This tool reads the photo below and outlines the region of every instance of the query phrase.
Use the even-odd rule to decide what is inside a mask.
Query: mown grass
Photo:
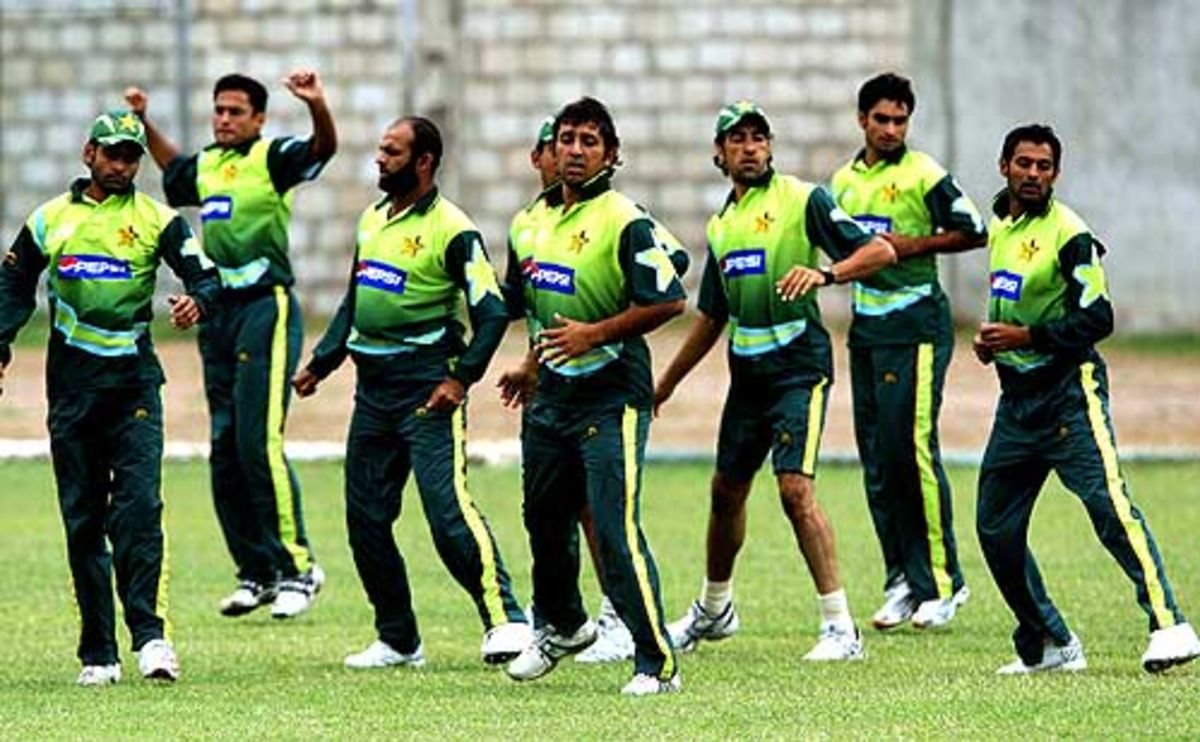
[[[1046,489],[1034,517],[1032,540],[1052,593],[1086,646],[1091,667],[1080,675],[1000,679],[993,671],[1010,657],[1011,620],[985,569],[973,531],[974,469],[954,469],[960,553],[974,596],[950,629],[934,635],[905,628],[884,636],[864,628],[881,595],[878,554],[855,468],[825,467],[817,487],[835,528],[850,602],[867,635],[868,661],[851,665],[815,666],[799,660],[814,639],[818,618],[814,592],[766,476],[751,497],[749,537],[734,580],[743,629],[738,636],[682,658],[683,694],[631,700],[616,693],[631,671],[628,665],[582,666],[568,661],[542,681],[519,685],[478,661],[480,630],[473,609],[437,560],[413,491],[397,531],[408,561],[428,664],[424,669],[357,673],[342,669],[341,659],[372,640],[370,611],[353,570],[344,532],[340,465],[301,465],[310,532],[330,581],[312,612],[291,623],[279,623],[260,613],[232,621],[216,614],[216,600],[233,585],[232,570],[209,501],[205,465],[172,463],[166,469],[171,576],[171,615],[184,675],[174,687],[153,684],[136,677],[136,660],[123,645],[126,679],[116,687],[83,690],[74,686],[76,625],[50,468],[46,462],[3,462],[0,485],[6,536],[0,543],[0,624],[7,640],[0,675],[0,736],[7,738],[479,738],[485,736],[516,739],[912,737],[1196,737],[1199,733],[1200,665],[1150,677],[1139,668],[1147,626],[1124,576],[1095,540],[1081,506],[1055,483]],[[662,575],[666,611],[672,619],[686,607],[701,583],[709,471],[701,466],[655,465],[647,473],[644,520]],[[1200,596],[1200,564],[1193,553],[1200,524],[1200,464],[1129,466],[1128,473],[1157,538],[1186,611]],[[471,488],[492,524],[523,601],[529,597],[528,554],[520,522],[518,473],[510,467],[473,470]],[[598,596],[588,569],[582,579],[591,606]]]

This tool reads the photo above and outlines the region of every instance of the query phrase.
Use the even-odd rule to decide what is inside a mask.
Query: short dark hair
[[[889,100],[906,105],[910,116],[915,108],[915,97],[909,79],[891,72],[884,72],[870,79],[863,84],[858,91],[858,111],[864,114],[871,110],[880,100]]]
[[[556,139],[563,124],[577,125],[587,123],[591,123],[596,125],[605,144],[606,150],[617,152],[620,144],[612,117],[603,103],[594,98],[586,96],[564,106],[555,117],[554,126],[554,133]]]
[[[1006,163],[1011,160],[1019,143],[1024,142],[1035,144],[1047,144],[1051,149],[1055,172],[1060,169],[1062,150],[1061,142],[1052,128],[1048,125],[1034,123],[1016,127],[1007,134],[1002,145],[1001,160]]]
[[[420,116],[405,116],[393,122],[391,129],[402,124],[408,124],[413,132],[413,137],[410,147],[411,158],[413,162],[423,154],[428,153],[432,155],[432,172],[436,173],[440,165],[444,150],[442,137],[438,128],[430,119]]]
[[[267,90],[261,83],[254,79],[238,73],[232,73],[219,78],[214,86],[213,93],[214,101],[219,93],[226,91],[237,91],[244,92],[247,96],[254,112],[261,113],[266,111],[268,96]]]

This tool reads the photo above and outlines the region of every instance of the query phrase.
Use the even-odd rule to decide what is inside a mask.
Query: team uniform
[[[1051,469],[1084,504],[1099,539],[1135,585],[1138,602],[1149,618],[1151,631],[1179,626],[1185,622],[1166,576],[1158,547],[1138,508],[1131,502],[1118,461],[1110,414],[1106,366],[1093,345],[1111,332],[1113,315],[1101,260],[1104,249],[1077,214],[1053,197],[1043,211],[1010,217],[1006,193],[997,199],[990,227],[990,320],[1028,327],[1032,336],[1032,346],[994,355],[1002,390],[980,472],[977,528],[984,555],[1000,590],[1019,623],[1012,637],[1019,657],[1026,667],[1038,667],[1045,653],[1077,643],[1047,593],[1026,538],[1035,500]]]
[[[728,358],[731,381],[721,420],[717,451],[717,470],[737,482],[750,482],[770,451],[775,473],[794,472],[815,478],[818,450],[833,373],[829,335],[822,324],[814,290],[792,302],[784,302],[775,291],[775,285],[793,265],[817,267],[817,247],[837,262],[872,238],[836,207],[826,191],[792,177],[769,172],[736,202],[731,196],[722,210],[711,218],[707,227],[709,252],[697,308],[715,322],[729,324]]]
[[[855,431],[870,512],[884,558],[886,591],[906,582],[915,602],[950,599],[964,588],[952,524],[952,495],[941,460],[937,427],[946,373],[953,351],[954,329],[949,303],[938,281],[936,254],[926,253],[901,260],[853,284],[853,315],[849,337]],[[946,171],[928,154],[903,148],[868,167],[864,150],[832,177],[832,190],[837,204],[869,232],[922,237],[955,230],[979,238],[987,232],[977,210]]]
[[[206,319],[211,318],[219,287],[215,270],[205,258],[185,221],[173,210],[138,191],[111,195],[98,203],[85,194],[90,182],[81,178],[66,193],[39,206],[28,219],[0,267],[0,361],[7,365],[11,357],[10,344],[34,311],[38,280],[47,267],[51,330],[46,359],[49,435],[60,508],[66,532],[68,557],[81,625],[78,654],[85,668],[114,666],[118,664],[113,595],[113,572],[135,652],[167,636],[167,577],[161,484],[163,436],[160,388],[165,379],[148,334],[156,270],[164,261],[183,282]]]
[[[653,397],[649,348],[640,336],[592,348],[583,355],[560,362],[548,361],[539,365],[538,393],[524,414],[522,431],[524,514],[533,560],[532,576],[536,621],[568,636],[589,623],[579,590],[578,514],[586,501],[594,519],[602,563],[602,585],[635,640],[635,673],[670,681],[677,673],[675,656],[663,621],[657,568],[640,525],[641,476]],[[506,276],[511,316],[526,316],[531,338],[557,323],[555,315],[592,323],[618,314],[633,304],[646,305],[676,301],[685,297],[673,265],[645,211],[610,186],[607,172],[581,187],[580,200],[568,209],[558,201],[550,202],[532,230],[514,231]]]
[[[347,526],[356,568],[375,611],[379,639],[398,652],[411,656],[420,653],[420,640],[405,566],[391,529],[401,510],[401,492],[410,472],[414,474],[436,548],[448,570],[473,599],[485,628],[525,620],[492,533],[468,492],[466,473],[465,404],[449,413],[430,410],[424,406],[434,388],[450,375],[467,387],[479,380],[507,328],[506,310],[477,228],[461,210],[433,189],[410,207],[389,218],[389,198],[367,208],[358,222],[356,254],[350,288],[307,369],[323,379],[350,354],[359,373],[345,463]],[[458,315],[463,293],[473,331],[470,343],[465,343]]]
[[[243,585],[257,594],[275,587],[311,594],[320,584],[313,584],[312,556],[305,531],[299,485],[283,450],[283,432],[290,391],[289,382],[298,362],[304,333],[299,305],[291,289],[294,279],[288,255],[288,230],[294,186],[317,177],[325,162],[312,159],[307,140],[287,137],[274,139],[257,138],[234,147],[212,145],[193,156],[175,158],[164,171],[164,191],[173,206],[200,206],[204,250],[220,271],[222,315],[202,328],[199,337],[211,423],[211,483],[218,519]]]

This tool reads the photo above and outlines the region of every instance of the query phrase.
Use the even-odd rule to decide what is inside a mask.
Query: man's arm
[[[160,169],[165,171],[169,163],[181,154],[179,148],[170,141],[153,123],[147,116],[148,94],[142,89],[135,87],[130,87],[125,90],[124,97],[127,104],[134,113],[142,120],[146,133],[148,146],[152,157]]]
[[[206,258],[186,221],[177,214],[162,232],[159,239],[159,249],[164,261],[184,284],[186,295],[168,297],[171,310],[171,324],[178,329],[186,329],[197,323],[211,318],[218,308],[217,300],[221,289],[219,275],[214,265]]]
[[[38,281],[48,262],[34,238],[27,224],[22,229],[0,265],[0,384],[3,380],[4,370],[11,361],[10,344],[33,313],[36,303],[36,290]]]
[[[309,155],[312,160],[319,162],[327,162],[336,153],[338,144],[335,123],[326,102],[323,86],[316,70],[307,68],[298,68],[293,71],[282,81],[289,91],[308,106],[312,122],[313,132],[309,142]]]
[[[986,245],[987,239],[986,225],[972,201],[962,192],[951,175],[946,174],[925,194],[924,201],[931,218],[935,233],[927,236],[886,235],[887,239],[893,244],[900,259],[927,253],[953,253],[966,251]]]
[[[447,271],[466,295],[468,318],[472,327],[471,341],[453,367],[450,375],[466,387],[480,379],[503,338],[509,319],[493,269],[489,262],[481,236],[477,231],[464,231],[454,237],[446,249],[445,261]]]
[[[707,354],[721,336],[726,323],[700,313],[696,317],[683,344],[676,353],[666,370],[655,385],[653,408],[656,417],[659,413],[660,407],[672,396],[677,386]]]

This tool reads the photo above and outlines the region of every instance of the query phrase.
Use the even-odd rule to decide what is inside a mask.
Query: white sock
[[[615,608],[608,596],[604,594],[601,601],[598,616],[602,617],[605,616],[616,617],[617,615]]]
[[[711,616],[715,616],[721,613],[732,600],[732,580],[716,582],[705,579],[702,590],[700,600],[702,608]]]
[[[849,610],[847,597],[844,588],[833,592],[819,596],[822,623],[832,623],[842,628],[853,628],[853,620]]]

